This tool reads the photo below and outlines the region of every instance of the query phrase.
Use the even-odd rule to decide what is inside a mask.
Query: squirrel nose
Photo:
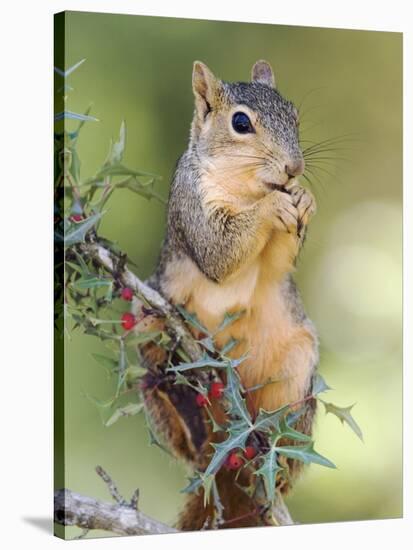
[[[304,159],[300,158],[301,159],[296,159],[292,161],[285,165],[285,171],[290,179],[303,174],[305,165]]]

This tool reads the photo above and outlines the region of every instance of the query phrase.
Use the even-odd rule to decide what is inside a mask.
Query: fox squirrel
[[[300,297],[291,275],[311,217],[315,211],[315,202],[311,193],[299,185],[296,178],[304,172],[304,161],[299,142],[299,122],[297,109],[276,90],[273,72],[268,62],[258,60],[253,67],[251,82],[226,83],[216,78],[206,65],[198,61],[194,63],[192,83],[195,100],[195,107],[188,148],[178,162],[170,191],[166,235],[157,269],[148,282],[171,302],[193,312],[207,330],[216,330],[225,314],[243,310],[244,314],[216,337],[216,345],[221,348],[231,336],[239,342],[230,353],[234,358],[249,354],[237,369],[244,387],[262,386],[248,395],[247,406],[253,418],[261,409],[272,411],[284,405],[297,402],[311,395],[311,382],[318,360],[318,343],[315,328],[305,314]],[[149,368],[142,385],[142,391],[151,422],[174,455],[201,470],[207,466],[211,442],[217,441],[204,410],[197,406],[195,390],[187,386],[173,384],[165,373],[166,354],[159,346],[147,345],[142,353]],[[255,510],[253,501],[241,488],[249,473],[241,473],[236,479],[233,471],[223,468],[216,475],[217,486],[223,506],[223,528],[262,525],[262,520]],[[211,505],[204,505],[203,489],[190,496],[176,526],[182,530],[202,529],[211,524]],[[297,430],[310,435],[315,411],[315,399],[309,399]],[[287,482],[277,482],[279,491],[287,492],[302,463],[287,459],[290,474]],[[149,314],[139,326],[139,330],[163,329],[162,320]],[[223,411],[213,405],[213,415],[222,420]],[[268,379],[277,379],[276,383],[264,384]]]

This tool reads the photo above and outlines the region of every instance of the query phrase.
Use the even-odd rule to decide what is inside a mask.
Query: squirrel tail
[[[207,504],[204,503],[204,492],[203,488],[196,493],[188,495],[184,508],[180,514],[176,525],[177,529],[184,531],[249,527],[264,525],[260,516],[260,511],[252,498],[247,493],[247,475],[237,475],[237,472],[221,469],[216,476],[216,485],[222,510],[221,518],[216,514],[217,507],[212,494]]]

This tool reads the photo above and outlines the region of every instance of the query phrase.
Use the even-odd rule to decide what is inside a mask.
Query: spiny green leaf
[[[193,327],[199,330],[203,333],[209,335],[210,335],[209,331],[202,324],[198,319],[196,315],[197,314],[192,314],[187,311],[186,309],[181,306],[178,305],[177,308],[180,313],[188,323],[189,324]]]
[[[96,277],[91,277],[89,278],[83,278],[77,279],[77,281],[72,284],[73,287],[80,290],[85,289],[99,288],[106,287],[112,287],[112,282],[108,280],[100,279]]]
[[[107,165],[100,170],[93,178],[84,182],[85,185],[97,180],[101,180],[105,176],[127,176],[144,177],[148,177],[157,178],[158,176],[150,173],[131,169],[121,164],[116,164],[114,165]]]
[[[279,423],[279,430],[278,439],[285,438],[291,439],[303,442],[311,442],[311,437],[301,432],[297,431],[289,426],[286,420],[286,417],[283,416]]]
[[[295,412],[290,412],[286,417],[287,424],[290,426],[294,426],[299,419],[304,415],[307,413],[308,409],[308,402],[307,402],[297,410],[293,411]]]
[[[128,188],[133,190],[130,184],[137,185],[142,189],[147,188],[147,193],[151,193],[153,185],[157,179],[161,179],[161,177],[153,174],[145,173],[141,173],[141,176],[135,175],[131,175],[122,180],[118,180],[113,184],[117,188]]]
[[[136,415],[142,411],[143,407],[143,403],[130,403],[126,405],[115,410],[115,411],[105,423],[105,426],[109,427],[115,423],[119,418],[126,416],[132,416]]]
[[[213,485],[214,480],[214,476],[204,474],[206,475],[201,475],[202,479],[203,489],[204,487],[204,506],[205,508],[208,504],[210,499],[211,490]]]
[[[153,178],[147,182],[143,182],[139,180],[136,176],[132,176],[126,180],[122,182],[116,182],[112,184],[114,188],[126,188],[135,193],[149,200],[154,198],[163,204],[166,204],[167,201],[153,189],[152,185],[156,179]]]
[[[259,413],[255,421],[254,425],[254,429],[262,431],[267,431],[271,429],[275,429],[279,432],[279,423],[281,419],[289,409],[289,404],[274,411],[270,412],[260,409]]]
[[[80,274],[82,274],[82,270],[80,266],[72,262],[68,261],[66,261],[65,264],[66,268],[68,266]]]
[[[56,122],[57,121],[63,120],[65,119],[69,119],[81,121],[97,121],[99,120],[95,117],[91,116],[73,112],[69,110],[65,110],[56,114],[54,118]]]
[[[331,413],[338,417],[342,423],[347,423],[357,436],[363,441],[363,435],[361,430],[351,414],[351,411],[355,404],[347,407],[339,407],[331,403],[327,403],[320,399],[320,401],[324,404],[325,408],[326,414]]]
[[[312,385],[312,393],[314,396],[318,395],[318,394],[332,389],[329,387],[322,376],[318,373],[317,373],[313,376]]]
[[[75,132],[74,133],[74,140],[73,140],[75,143],[79,133],[79,132],[83,126],[85,124],[86,120],[81,120]],[[89,104],[89,105],[84,113],[85,116],[87,117],[89,114],[92,108],[92,104]]]
[[[203,481],[199,473],[196,473],[194,477],[190,478],[188,478],[189,482],[189,483],[185,488],[180,491],[182,493],[192,493],[197,492],[198,489],[202,486],[203,482]]]
[[[199,380],[197,381],[197,385],[193,384],[189,381],[187,377],[177,372],[175,375],[175,379],[174,384],[181,384],[190,387],[196,391],[196,392],[201,393],[206,396],[207,395],[207,391],[201,384]]]
[[[223,443],[212,444],[215,450],[215,452],[205,471],[205,475],[209,476],[216,473],[225,460],[229,452],[240,447],[244,449],[247,438],[252,430],[246,423],[242,427],[235,430],[231,429],[228,437]]]
[[[120,340],[119,336],[111,332],[100,330],[91,324],[84,327],[85,334],[93,335],[98,337],[103,340],[111,340],[117,342],[116,347],[117,347]],[[83,318],[72,315],[73,319],[78,323],[82,325]]]
[[[215,351],[215,348],[214,343],[212,337],[207,337],[205,338],[200,340],[199,343],[208,351],[212,353],[216,352]]]
[[[250,426],[252,426],[252,420],[247,408],[245,401],[241,393],[243,390],[240,379],[235,369],[229,368],[227,371],[227,385],[225,389],[225,395],[229,402],[229,411],[232,415],[236,415],[241,418],[244,422]]]
[[[124,341],[120,340],[119,344],[120,344],[119,354],[118,371],[118,380],[116,392],[116,397],[118,397],[120,393],[122,387],[125,381],[126,376],[127,362],[127,358]]]
[[[330,468],[337,468],[331,461],[319,454],[314,450],[314,443],[312,442],[306,445],[300,446],[299,445],[275,447],[275,451],[281,455],[285,456],[289,458],[300,460],[306,464],[312,463],[316,463]]]
[[[111,141],[110,147],[109,151],[108,156],[103,166],[119,164],[122,160],[125,148],[126,142],[126,126],[124,121],[122,121],[120,129],[119,137],[118,141]]]
[[[55,72],[57,73],[64,78],[65,78],[71,74],[73,72],[81,65],[83,64],[86,59],[85,57],[78,62],[66,70],[65,71],[57,67],[54,67]]]
[[[194,388],[193,384],[189,381],[187,377],[177,372],[175,377],[174,384],[181,385],[183,385]]]
[[[230,338],[226,344],[223,347],[220,352],[221,356],[225,356],[227,354],[237,345],[239,341],[233,338]]]
[[[174,367],[170,367],[165,370],[172,372],[183,372],[188,370],[207,367],[218,368],[226,367],[229,365],[219,360],[216,360],[208,356],[204,358],[194,362],[186,363],[182,363]]]
[[[244,362],[247,358],[249,354],[245,354],[240,357],[235,359],[228,359],[220,366],[229,368],[234,369]]]
[[[126,369],[126,373],[125,373],[128,378],[133,380],[137,378],[139,378],[143,376],[147,373],[147,369],[139,365],[131,365]]]
[[[166,347],[172,340],[172,339],[166,331],[160,331],[160,338],[157,339],[157,343],[162,347]]]
[[[100,409],[108,408],[112,406],[116,399],[117,398],[112,398],[106,401],[102,401],[87,393],[82,393],[83,396]]]
[[[109,285],[107,285],[107,290],[105,294],[105,300],[106,302],[110,302],[112,301],[113,293],[113,280],[112,282],[111,280]]]
[[[262,388],[268,385],[282,382],[286,378],[268,378],[267,380],[263,382],[247,388],[247,392],[252,392]]]
[[[100,319],[95,317],[89,316],[88,318],[88,322],[89,322],[95,327],[99,325],[110,324],[114,325],[122,323],[121,322],[121,320],[117,319]],[[120,340],[120,336],[116,339]]]
[[[76,256],[76,258],[80,267],[81,268],[83,277],[85,277],[86,278],[89,274],[90,276],[90,271],[86,263],[81,255],[81,254],[78,253],[76,249],[73,250]]]
[[[80,170],[81,164],[79,156],[75,148],[71,148],[71,161],[69,169],[70,172],[73,177],[76,186],[78,186],[80,182]],[[72,214],[82,214],[82,206],[79,201],[74,201],[72,208]],[[82,122],[85,123],[84,119]]]
[[[141,345],[147,343],[151,341],[156,341],[162,338],[162,331],[147,331],[149,332],[132,333],[134,332],[129,333],[125,340],[126,346],[134,346]]]
[[[245,312],[246,311],[242,310],[231,314],[230,313],[226,313],[223,320],[219,326],[216,332],[217,333],[221,332],[222,331],[233,323],[241,317]]]
[[[176,353],[179,358],[185,363],[191,362],[190,361],[190,359],[188,355],[182,350],[183,349],[179,347],[176,349]]]
[[[276,480],[277,474],[283,470],[283,468],[279,466],[277,459],[277,452],[275,451],[275,447],[271,447],[269,451],[263,456],[263,461],[262,465],[259,469],[254,472],[255,475],[260,475],[263,477],[267,495],[272,504],[275,498],[275,492]]]
[[[77,243],[84,242],[86,234],[93,228],[99,219],[103,216],[104,212],[100,212],[94,214],[90,216],[85,220],[79,223],[73,225],[65,234],[64,241],[65,247],[69,247]]]

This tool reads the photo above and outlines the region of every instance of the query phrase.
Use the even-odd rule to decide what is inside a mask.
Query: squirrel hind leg
[[[157,372],[151,369],[144,377],[142,381],[142,390],[145,407],[155,433],[175,457],[183,460],[193,466],[198,465],[204,447],[208,439],[208,431],[204,414],[196,403],[196,392],[191,388],[181,385],[175,385],[167,380],[164,373],[160,370]]]

